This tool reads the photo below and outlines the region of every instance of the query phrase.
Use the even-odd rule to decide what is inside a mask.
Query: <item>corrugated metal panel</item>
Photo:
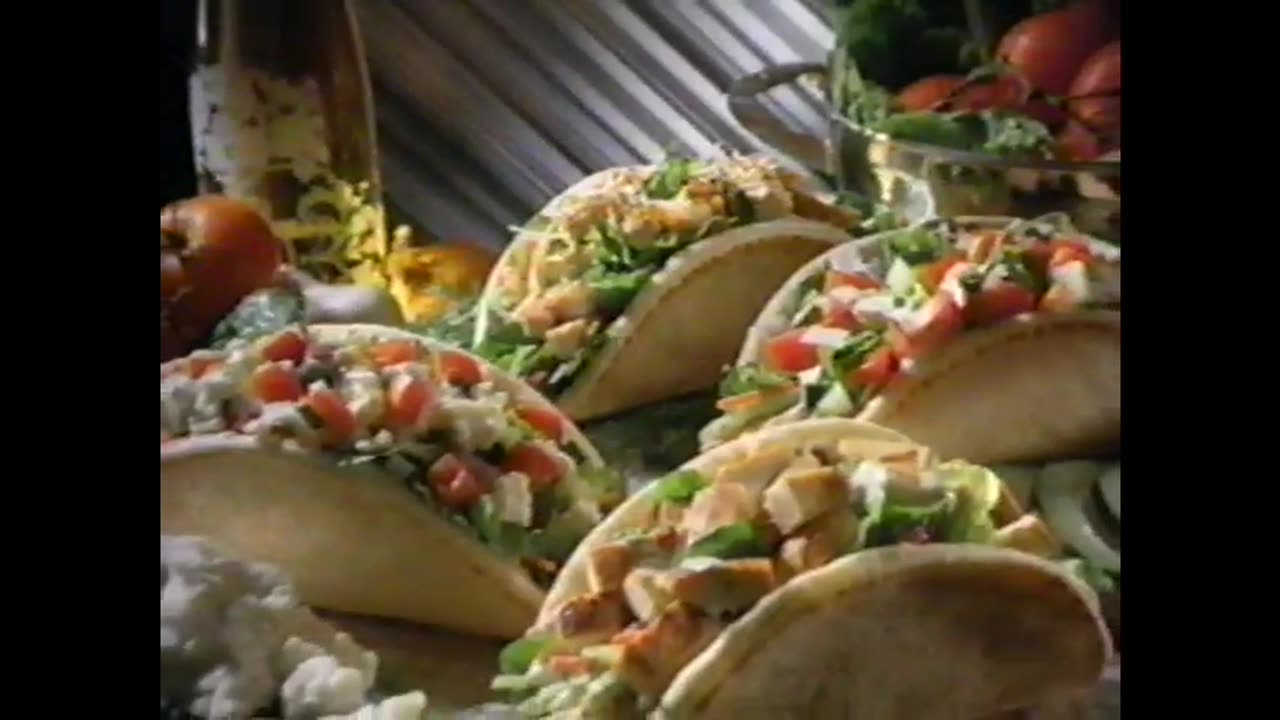
[[[555,193],[590,172],[613,165],[657,160],[667,149],[706,154],[723,145],[745,151],[766,149],[729,116],[722,91],[733,78],[773,64],[821,59],[833,41],[822,0],[362,0],[358,4],[376,95],[383,172],[392,215],[446,238],[464,238],[497,248],[507,241],[506,226],[521,223]],[[783,89],[766,100],[768,108],[794,128],[820,135],[824,128],[821,99],[808,89]]]

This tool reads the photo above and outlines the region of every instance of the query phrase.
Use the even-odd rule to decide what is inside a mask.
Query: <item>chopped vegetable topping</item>
[[[1086,307],[1116,307],[1119,302],[1119,263],[1064,230],[1050,229],[1048,222],[1020,222],[1003,229],[961,227],[951,221],[939,221],[886,234],[875,261],[838,255],[796,291],[790,326],[762,342],[757,361],[736,367],[722,380],[718,407],[724,415],[703,430],[703,447],[714,446],[785,413],[789,419],[807,416],[854,416],[883,388],[921,359],[970,330],[996,324],[1032,312],[1061,312]]]
[[[731,623],[790,578],[819,568],[847,554],[886,545],[937,543],[989,543],[1055,558],[1058,547],[1035,516],[1026,516],[997,530],[995,514],[1003,496],[1003,485],[991,471],[961,462],[926,464],[927,450],[909,444],[848,441],[804,448],[771,447],[718,467],[712,480],[688,469],[663,477],[648,492],[659,510],[649,526],[592,548],[588,561],[589,589],[565,602],[549,619],[502,652],[502,673],[492,684],[524,698],[519,708],[525,717],[587,716],[588,708],[604,717],[641,717],[683,668]]]
[[[733,156],[712,162],[673,157],[655,167],[616,170],[601,176],[593,188],[558,200],[542,212],[537,222],[520,230],[530,238],[521,255],[500,271],[498,297],[477,339],[476,350],[508,371],[521,375],[545,392],[559,392],[568,386],[603,345],[608,330],[673,255],[707,237],[737,227],[796,215],[852,231],[860,226],[864,215],[838,203],[812,197],[808,182],[764,158]]]
[[[434,507],[495,550],[540,569],[535,580],[546,581],[607,509],[621,500],[620,478],[603,468],[579,467],[580,452],[570,439],[571,424],[551,406],[518,401],[492,383],[483,365],[465,353],[432,349],[414,340],[317,342],[302,330],[288,329],[215,351],[203,351],[161,366],[161,442],[199,435],[230,432],[254,436],[267,445],[285,443],[332,453],[340,465],[371,463],[398,477]]]

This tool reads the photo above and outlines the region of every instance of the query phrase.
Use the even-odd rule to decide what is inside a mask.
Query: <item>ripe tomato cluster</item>
[[[1121,40],[1110,0],[1083,0],[1068,7],[1028,18],[1011,28],[1000,41],[995,54],[1004,71],[977,78],[954,75],[933,75],[916,81],[897,93],[896,102],[904,111],[962,111],[1003,110],[1021,113],[1042,123],[1056,134],[1059,155],[1066,160],[1090,161],[1120,148],[1121,108]]]

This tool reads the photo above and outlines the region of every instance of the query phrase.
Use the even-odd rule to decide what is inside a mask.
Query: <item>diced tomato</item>
[[[824,326],[844,329],[854,333],[863,328],[863,323],[848,306],[832,302],[825,311],[820,324]]]
[[[438,360],[440,371],[445,380],[452,385],[469,386],[480,383],[483,379],[482,367],[470,356],[461,353],[449,351],[444,351],[438,354]]]
[[[193,379],[200,379],[217,371],[224,367],[225,363],[219,359],[198,358],[193,357],[188,360],[187,369],[189,376]]]
[[[516,415],[538,432],[557,443],[563,441],[565,426],[564,418],[559,412],[553,409],[547,409],[530,406],[521,406],[516,409]]]
[[[801,340],[806,328],[798,328],[781,334],[767,341],[764,348],[765,365],[774,370],[789,373],[799,373],[819,364],[818,348]]]
[[[1004,282],[969,296],[964,312],[965,321],[973,325],[984,325],[998,322],[1020,314],[1033,311],[1036,307],[1037,299],[1032,291],[1010,282]]]
[[[536,490],[553,485],[560,479],[562,473],[559,462],[545,450],[533,444],[522,444],[511,449],[502,463],[502,469],[507,472],[519,472],[529,478],[531,487]]]
[[[429,381],[422,378],[405,375],[393,380],[388,390],[387,404],[383,419],[385,426],[393,431],[419,429],[425,425],[438,397],[438,389]]]
[[[964,321],[963,314],[948,295],[943,294],[932,297],[925,307],[928,314],[928,321],[908,333],[896,326],[890,328],[888,339],[895,353],[902,359],[915,359],[927,354],[943,344],[962,330]]]
[[[1092,258],[1092,253],[1087,244],[1077,240],[1056,240],[1046,243],[1036,243],[1025,250],[1027,264],[1041,276],[1046,275],[1050,268],[1075,260],[1081,260],[1087,264]]]
[[[898,369],[897,359],[892,348],[885,346],[873,351],[860,367],[851,372],[848,380],[853,386],[869,388],[874,391],[886,386]]]
[[[829,291],[837,287],[847,286],[862,290],[872,290],[879,289],[884,286],[878,279],[863,273],[845,273],[833,270],[827,270],[824,281],[824,291]]]
[[[1050,269],[1075,261],[1079,261],[1088,264],[1092,258],[1092,254],[1087,245],[1078,241],[1065,240],[1056,242],[1048,264]]]
[[[545,663],[548,669],[557,676],[565,678],[581,675],[589,674],[591,670],[591,664],[582,657],[573,655],[555,655],[548,658]]]
[[[378,343],[369,348],[369,355],[373,363],[378,367],[383,368],[404,363],[415,362],[421,359],[423,354],[421,346],[415,342],[406,340],[396,340]]]
[[[471,470],[454,455],[446,454],[440,458],[428,469],[427,478],[438,498],[447,506],[455,509],[469,506],[479,500],[486,493],[486,488]]]
[[[929,264],[917,270],[917,277],[919,281],[928,291],[933,292],[939,287],[949,271],[958,264],[966,261],[964,257],[952,256]]]
[[[299,333],[290,331],[281,334],[274,338],[263,347],[261,353],[264,359],[271,362],[289,361],[300,365],[306,356],[307,342]]]
[[[357,420],[348,408],[340,395],[332,390],[323,389],[313,391],[305,398],[304,405],[319,418],[322,424],[326,442],[333,446],[345,446],[353,440],[358,430]]]
[[[258,368],[250,378],[249,389],[251,396],[263,403],[286,402],[292,402],[302,397],[303,389],[297,374],[292,370],[276,364],[268,364]]]

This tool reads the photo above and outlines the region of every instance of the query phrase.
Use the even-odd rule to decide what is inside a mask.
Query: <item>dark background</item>
[[[187,77],[194,47],[195,31],[195,0],[160,0],[160,117],[160,205],[195,194],[193,162],[190,140],[190,124],[187,107]]]

